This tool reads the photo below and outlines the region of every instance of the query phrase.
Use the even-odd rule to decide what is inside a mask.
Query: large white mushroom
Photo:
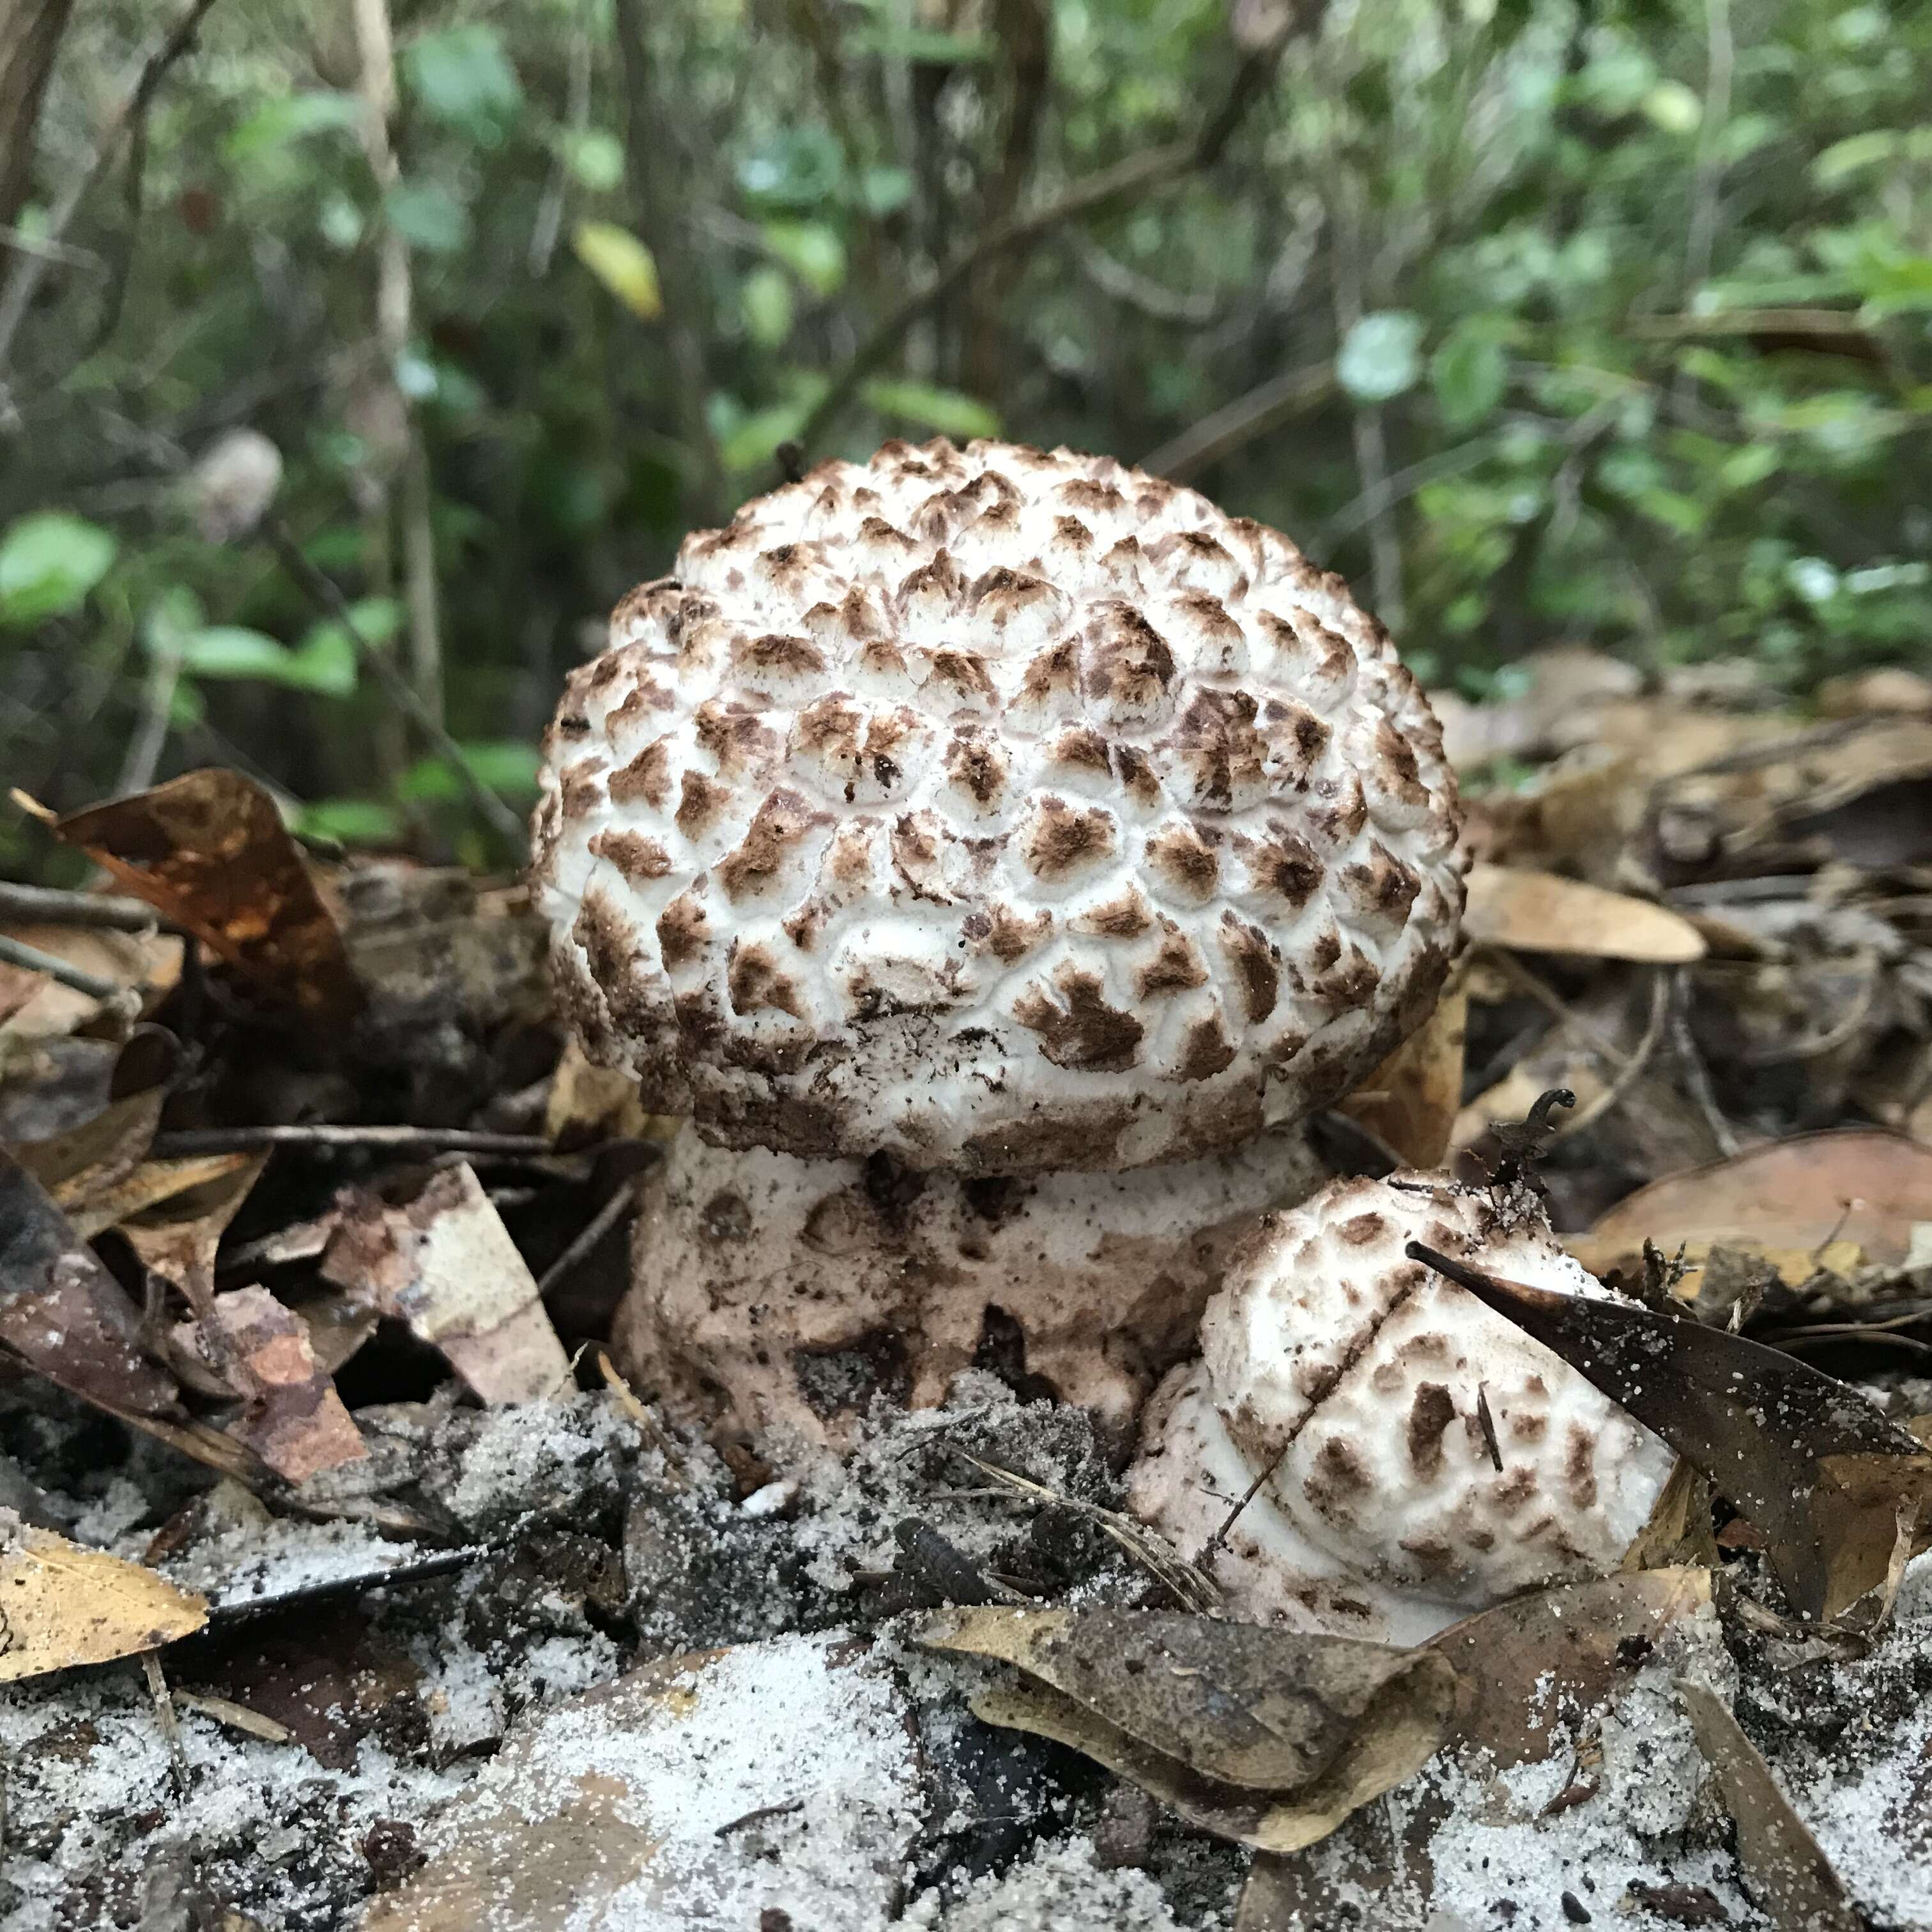
[[[1616,1568],[1648,1520],[1676,1460],[1667,1447],[1517,1326],[1404,1252],[1412,1240],[1490,1273],[1561,1293],[1611,1295],[1556,1242],[1534,1193],[1459,1186],[1439,1174],[1334,1182],[1295,1209],[1268,1215],[1237,1255],[1202,1318],[1201,1360],[1174,1370],[1147,1408],[1140,1455],[1129,1474],[1130,1506],[1221,1582],[1234,1615],[1292,1627],[1414,1642],[1474,1610],[1537,1586],[1582,1579]]]
[[[610,649],[573,675],[550,735],[533,845],[562,1003],[592,1056],[636,1075],[649,1106],[695,1124],[666,1187],[764,1201],[780,1222],[802,1202],[850,1191],[854,1161],[935,1175],[934,1202],[963,1202],[966,1180],[1192,1167],[1304,1119],[1372,1068],[1430,1009],[1454,944],[1462,895],[1455,790],[1432,714],[1380,627],[1278,532],[1106,457],[945,442],[886,445],[868,464],[829,462],[683,543],[674,574],[634,591],[613,616]],[[814,1259],[775,1298],[767,1270],[718,1268],[704,1227],[668,1196],[637,1277],[661,1365],[705,1354],[706,1311],[777,1359],[826,1276]],[[1172,1192],[1177,1252],[1252,1193],[1247,1180],[1210,1180]],[[1000,1279],[998,1303],[1039,1352],[1061,1295]],[[1107,1215],[1136,1192],[1119,1184],[1066,1196],[1102,1280]],[[710,1365],[728,1405],[758,1415],[730,1349]],[[976,1329],[988,1300],[941,1316],[928,1294],[916,1318]],[[1087,1342],[1097,1376],[1114,1323],[1096,1304]],[[1117,1308],[1130,1306],[1147,1283],[1124,1270]],[[1093,1379],[1063,1358],[1056,1379],[1073,1391]],[[848,1263],[838,1292],[870,1294]],[[1028,1236],[1063,1257],[1067,1236]],[[758,1149],[820,1170],[775,1167]]]

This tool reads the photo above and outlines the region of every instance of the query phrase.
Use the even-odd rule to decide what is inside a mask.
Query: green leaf
[[[112,566],[118,548],[113,536],[95,524],[64,512],[47,512],[28,514],[14,523],[0,539],[0,622],[24,626],[77,610]]]
[[[509,797],[535,799],[542,760],[539,747],[521,740],[467,741],[460,746],[465,760],[475,777],[489,789]],[[468,787],[452,760],[440,756],[420,759],[404,773],[398,783],[398,796],[410,802],[460,802],[468,796]]]
[[[181,640],[180,659],[182,670],[196,677],[221,679],[255,680],[283,684],[296,683],[292,655],[276,639],[244,626],[208,626]]]
[[[868,406],[884,415],[901,416],[962,442],[999,434],[1000,417],[988,404],[970,395],[911,380],[880,379],[864,384],[861,393]]]
[[[791,279],[782,270],[768,265],[754,269],[746,278],[740,290],[740,304],[747,328],[754,341],[767,350],[779,347],[790,335],[794,325],[795,307]]]
[[[1377,404],[1400,396],[1414,385],[1420,374],[1420,347],[1424,328],[1420,317],[1404,311],[1380,311],[1363,316],[1348,332],[1336,360],[1336,376],[1344,389],[1358,402]]]
[[[1460,322],[1431,358],[1430,374],[1438,407],[1445,426],[1454,430],[1468,428],[1489,416],[1502,400],[1508,385],[1508,361],[1495,318],[1474,315]]]
[[[231,163],[246,163],[314,134],[353,129],[362,122],[367,110],[358,97],[344,92],[315,89],[268,101],[230,135],[224,150]]]
[[[496,146],[524,105],[521,87],[495,27],[473,22],[452,26],[417,39],[404,48],[403,67],[412,95],[428,112],[485,146]]]
[[[607,193],[618,185],[622,177],[625,152],[616,136],[602,129],[567,130],[560,138],[560,149],[567,167],[578,184],[593,193]]]
[[[385,200],[385,211],[392,225],[413,247],[430,254],[452,255],[461,252],[469,242],[471,225],[468,212],[448,190],[434,182],[403,181],[391,188]]]
[[[573,250],[580,261],[612,294],[643,320],[653,320],[662,313],[662,296],[656,262],[649,248],[628,230],[612,223],[586,220],[578,224],[572,236]]]
[[[823,223],[772,220],[762,224],[762,236],[766,248],[817,293],[824,296],[836,292],[844,279],[847,257],[843,243],[836,231]]]
[[[374,801],[352,799],[331,799],[299,805],[292,814],[292,830],[304,837],[331,840],[349,847],[394,845],[403,838],[403,824],[398,813]]]

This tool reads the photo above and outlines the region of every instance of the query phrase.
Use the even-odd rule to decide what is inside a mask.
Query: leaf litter
[[[1862,706],[1831,730],[1600,677],[1584,662],[1509,753],[1546,761],[1524,784],[1476,790],[1476,945],[1435,1019],[1341,1106],[1367,1150],[1531,1178],[1580,1253],[1679,1306],[1667,1390],[1735,1467],[1720,1505],[1684,1471],[1622,1575],[1501,1606],[1290,1716],[1228,1661],[1268,1635],[1221,1622],[1179,1558],[1131,1521],[1089,1421],[971,1371],[943,1410],[873,1417],[848,1465],[790,1473],[726,1460],[583,1363],[624,1282],[627,1184],[665,1130],[565,1039],[542,987],[542,931],[519,890],[390,861],[314,868],[243,778],[202,772],[60,826],[156,914],[148,932],[38,922],[20,936],[123,991],[98,999],[9,967],[0,988],[0,1447],[22,1498],[86,1555],[209,1608],[164,1648],[184,1786],[136,1657],[84,1664],[85,1618],[44,1618],[54,1661],[0,1703],[10,1805],[0,1913],[28,1927],[136,1922],[164,1894],[236,1926],[460,1922],[480,1873],[541,1914],[567,1898],[613,1925],[686,1923],[698,1896],[787,1915],[770,1870],[797,1868],[802,1924],[1186,1927],[1776,1924],[1764,1784],[1870,1923],[1932,1924],[1922,1658],[1932,1649],[1932,1559],[1916,1556],[1919,1349],[1932,1346],[1932,1217],[1915,1163],[1932,1128],[1932,928],[1923,867],[1885,816],[1931,770],[1918,736]],[[1327,1810],[1307,1794],[1384,1736],[1373,1684],[1473,1684],[1446,1715],[1418,1690],[1402,1749]],[[1777,1380],[1742,1480],[1726,1342],[1844,1374]],[[1123,1631],[1156,1626],[1204,1673],[1150,1712]],[[1250,1854],[1233,1840],[1299,1802],[1327,1832],[1294,1852]],[[1039,1666],[1063,1682],[920,1643],[935,1614]],[[1026,1624],[1085,1635],[1078,1670],[1011,1636]],[[1578,1104],[1522,1132],[1532,1102],[1562,1086]],[[771,1724],[781,1708],[819,1727],[808,1748]],[[1133,1773],[1184,1808],[1132,1798]]]

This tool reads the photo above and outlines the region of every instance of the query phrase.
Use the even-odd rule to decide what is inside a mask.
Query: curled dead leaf
[[[922,1622],[920,1642],[1013,1664],[1024,1678],[980,1693],[972,1706],[984,1720],[1055,1738],[1125,1776],[1203,1828],[1269,1852],[1293,1851],[1324,1837],[1358,1806],[1414,1773],[1448,1736],[1462,1686],[1456,1670],[1442,1654],[1165,1612],[1015,1609],[995,1606],[940,1612]]]
[[[252,1449],[274,1472],[290,1483],[299,1483],[319,1471],[364,1458],[367,1448],[327,1371],[316,1361],[304,1322],[260,1286],[249,1286],[216,1295],[201,1326],[218,1364],[248,1400],[242,1414],[229,1425],[229,1432]]]
[[[25,1527],[0,1552],[0,1682],[10,1682],[76,1666],[98,1664],[154,1648],[199,1630],[208,1618],[206,1600],[140,1565],[77,1544],[46,1530]]]
[[[357,1012],[363,998],[335,920],[322,900],[269,793],[238,772],[217,768],[192,772],[152,790],[71,813],[53,825],[56,836],[86,852],[128,891],[201,939],[268,994],[319,1020],[340,1021]]]
[[[1886,1577],[1904,1508],[1922,1526],[1932,1513],[1932,1454],[1856,1390],[1780,1352],[1720,1329],[1630,1303],[1548,1292],[1496,1276],[1411,1242],[1407,1251],[1522,1327],[1701,1470],[1721,1496],[1764,1534],[1768,1553],[1793,1607],[1804,1618],[1831,1619]]]

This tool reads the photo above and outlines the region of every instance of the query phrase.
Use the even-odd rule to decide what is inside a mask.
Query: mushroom
[[[1616,1568],[1649,1520],[1676,1460],[1664,1444],[1516,1325],[1404,1252],[1414,1240],[1494,1274],[1562,1293],[1611,1297],[1554,1239],[1538,1196],[1526,1185],[1493,1191],[1414,1173],[1333,1182],[1294,1209],[1268,1214],[1237,1254],[1202,1318],[1201,1359],[1174,1370],[1147,1407],[1139,1456],[1129,1472],[1130,1507],[1220,1581],[1233,1613],[1250,1620],[1414,1643],[1469,1612],[1531,1588],[1600,1574]]]
[[[1432,713],[1380,627],[1278,532],[1106,457],[946,441],[886,444],[866,464],[830,461],[682,543],[674,574],[634,590],[613,615],[610,649],[572,675],[550,736],[532,846],[561,1004],[592,1059],[632,1072],[653,1111],[688,1116],[696,1132],[666,1174],[626,1329],[664,1357],[700,1360],[712,1331],[760,1334],[754,1352],[725,1347],[709,1376],[754,1423],[774,1414],[769,1391],[730,1384],[792,1354],[814,1294],[867,1295],[850,1257],[832,1280],[800,1244],[797,1273],[772,1295],[763,1261],[746,1275],[718,1266],[703,1204],[733,1193],[779,1227],[876,1171],[934,1177],[909,1238],[879,1222],[882,1256],[950,1270],[972,1180],[1022,1180],[1094,1232],[1088,1256],[1104,1284],[1104,1220],[1142,1198],[1142,1186],[1097,1178],[1159,1165],[1203,1218],[1170,1229],[1180,1253],[1252,1193],[1251,1178],[1180,1178],[1306,1118],[1377,1064],[1430,1010],[1454,944],[1462,892],[1456,793]],[[957,1337],[998,1306],[1043,1348],[1065,1290],[1043,1291],[1036,1309],[989,1263],[973,1276],[980,1304],[938,1313],[935,1294],[881,1302]],[[1066,1389],[1104,1386],[1112,1319],[1147,1288],[1130,1269],[1054,1379]],[[1306,1184],[1294,1159],[1276,1186]]]
[[[973,1177],[910,1169],[886,1157],[814,1162],[763,1149],[717,1150],[686,1126],[644,1184],[635,1238],[639,1291],[620,1308],[612,1345],[679,1418],[758,1444],[782,1459],[824,1444],[849,1448],[863,1410],[881,1394],[915,1406],[938,1405],[962,1369],[986,1367],[1027,1394],[1046,1394],[1094,1411],[1104,1438],[1124,1454],[1148,1391],[1192,1348],[1202,1310],[1236,1242],[1269,1207],[1303,1196],[1326,1174],[1299,1131],[1274,1130],[1228,1152],[1122,1174]]]

